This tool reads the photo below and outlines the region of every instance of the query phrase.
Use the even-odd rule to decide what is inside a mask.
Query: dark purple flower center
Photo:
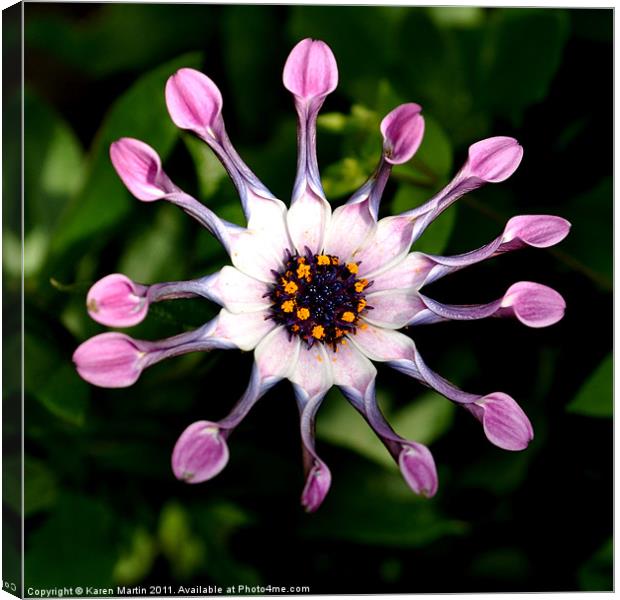
[[[359,319],[364,310],[372,309],[367,304],[364,291],[372,284],[366,280],[357,278],[358,267],[359,263],[341,263],[337,256],[322,254],[312,254],[308,249],[305,256],[293,255],[287,250],[284,266],[281,272],[272,271],[276,280],[267,294],[272,302],[270,318],[286,327],[290,335],[298,335],[310,348],[318,341],[332,346],[335,350],[338,344],[343,343],[345,334],[354,334],[361,325]]]

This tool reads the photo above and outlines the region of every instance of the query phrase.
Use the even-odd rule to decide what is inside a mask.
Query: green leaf
[[[613,417],[613,357],[611,352],[599,365],[582,386],[577,393],[574,399],[567,405],[566,410],[570,412],[593,417]]]
[[[69,423],[79,426],[83,425],[88,404],[90,392],[88,384],[80,379],[68,357],[60,355],[57,349],[44,340],[26,332],[24,340],[24,356],[25,384],[26,392],[33,396],[51,413]]]
[[[189,134],[183,134],[182,138],[195,164],[198,186],[202,199],[212,198],[219,189],[221,181],[227,178],[226,170],[206,143]]]
[[[338,540],[362,544],[386,546],[397,548],[417,548],[425,546],[442,537],[465,534],[468,527],[466,523],[442,516],[438,511],[436,502],[416,497],[403,481],[401,475],[384,471],[370,475],[350,464],[348,472],[339,478],[339,485],[333,489],[319,512],[312,516],[312,521],[304,524],[301,533],[310,538]]]
[[[58,485],[54,473],[44,462],[27,456],[24,462],[24,516],[27,517],[41,511],[48,509],[54,505],[58,496]]]
[[[102,502],[84,496],[64,495],[57,503],[58,507],[44,523],[30,535],[25,556],[25,587],[49,588],[59,586],[74,586],[78,581],[93,586],[101,587],[111,585],[113,568],[116,560],[114,549],[115,545],[114,535],[115,519],[106,505]]]
[[[563,209],[563,215],[575,225],[572,229],[570,234],[563,243],[560,251],[570,254],[580,261],[585,268],[593,273],[599,283],[609,289],[612,289],[613,271],[613,228],[609,226],[613,216],[613,185],[611,177],[605,177],[590,191],[572,199]]]
[[[455,410],[455,406],[437,393],[433,392],[426,392],[419,396],[414,401],[390,418],[390,422],[395,430],[403,437],[428,445],[435,441],[452,426]]]
[[[598,591],[613,591],[613,538],[610,538],[595,552],[593,556],[584,563],[577,573],[580,587],[582,590],[591,592]]]
[[[203,540],[194,535],[188,514],[182,506],[174,502],[168,502],[161,511],[158,534],[161,550],[170,562],[174,577],[184,580],[191,576],[197,569],[204,565],[206,558],[206,547]]]
[[[364,166],[358,159],[348,157],[328,166],[324,171],[322,178],[322,182],[326,195],[333,199],[349,194],[359,188],[367,179],[368,173]]]
[[[527,107],[546,98],[551,83],[560,64],[569,31],[569,21],[565,10],[519,9],[498,9],[488,29],[486,44],[482,54],[482,90],[486,95],[486,104],[499,115],[510,117],[518,116]]]
[[[155,540],[145,529],[138,527],[134,532],[131,541],[131,546],[126,550],[122,552],[114,567],[113,577],[115,582],[120,585],[133,585],[138,583],[145,578],[151,570],[157,553],[157,545]]]
[[[164,99],[164,86],[168,77],[181,67],[199,67],[202,54],[194,53],[184,55],[162,65],[142,77],[114,103],[99,131],[89,157],[89,174],[83,188],[62,218],[53,242],[53,251],[61,252],[71,245],[107,230],[129,214],[131,207],[135,205],[113,168],[109,158],[109,145],[120,137],[134,137],[142,140],[155,148],[164,161],[178,137],[178,130],[169,118]]]

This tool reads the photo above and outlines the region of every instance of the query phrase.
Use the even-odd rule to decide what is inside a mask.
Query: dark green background
[[[25,168],[26,586],[190,583],[308,585],[313,593],[611,590],[612,474],[611,316],[612,310],[612,10],[153,5],[29,4],[25,5]],[[256,408],[230,439],[231,459],[225,471],[211,482],[191,487],[174,480],[169,454],[180,432],[193,420],[222,418],[245,387],[253,356],[234,352],[187,356],[151,368],[133,388],[109,391],[91,387],[75,375],[70,356],[79,342],[106,329],[90,321],[83,306],[86,289],[104,274],[120,271],[143,283],[188,278],[211,272],[227,261],[215,242],[173,206],[138,203],[121,185],[108,160],[108,143],[123,135],[139,137],[158,149],[173,180],[230,220],[241,218],[233,188],[208,151],[169,122],[163,98],[164,80],[181,65],[203,69],[222,88],[228,132],[245,159],[272,190],[287,201],[295,172],[295,113],[280,76],[288,52],[297,41],[310,35],[330,44],[339,64],[340,84],[325,104],[318,134],[319,160],[328,196],[337,205],[369,175],[380,154],[379,118],[401,101],[422,103],[428,131],[418,157],[395,171],[382,204],[386,214],[416,206],[445,183],[465,159],[467,145],[489,135],[515,135],[526,149],[521,167],[509,181],[477,191],[454,206],[423,236],[418,249],[449,254],[476,248],[499,234],[510,215],[549,212],[573,221],[568,240],[552,250],[529,249],[467,269],[428,288],[429,295],[448,303],[476,303],[498,298],[514,280],[533,280],[556,287],[567,299],[566,319],[549,329],[531,330],[510,321],[442,324],[410,331],[429,365],[468,390],[484,393],[500,389],[516,397],[530,416],[537,436],[526,452],[508,453],[491,446],[472,417],[405,377],[379,367],[380,400],[398,431],[431,445],[439,469],[440,489],[434,500],[416,499],[354,411],[336,394],[329,395],[319,415],[319,452],[333,472],[332,490],[317,515],[305,515],[298,505],[303,484],[297,414],[289,384],[279,384]],[[130,333],[153,340],[201,324],[217,310],[201,300],[154,305],[147,321]],[[16,207],[5,209],[5,285],[18,294],[19,244]],[[5,349],[19,349],[18,335],[5,341]],[[7,181],[5,191],[16,191],[17,180]],[[8,467],[19,469],[17,459],[7,458]]]

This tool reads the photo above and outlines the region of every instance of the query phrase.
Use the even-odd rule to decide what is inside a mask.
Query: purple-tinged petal
[[[372,293],[390,290],[419,290],[426,282],[428,274],[436,265],[433,260],[424,254],[418,252],[414,252],[409,254],[401,261],[397,263],[385,271],[373,277]]]
[[[377,362],[386,362],[402,360],[412,361],[416,353],[415,345],[412,339],[400,332],[370,325],[364,323],[363,326],[359,327],[355,335],[350,336],[350,340],[371,360]]]
[[[503,253],[520,249],[527,246],[539,248],[544,248],[555,245],[564,239],[570,230],[570,223],[561,217],[546,215],[521,215],[510,219],[501,235],[482,247],[466,253],[450,256],[424,255],[427,260],[436,264],[429,270],[424,284],[428,284],[460,269],[480,262]]]
[[[147,287],[133,282],[123,274],[111,274],[97,281],[90,289],[87,295],[86,303],[89,315],[96,321],[102,324],[113,327],[129,327],[137,324],[144,319],[148,311],[148,301],[146,297]]]
[[[154,149],[142,141],[131,138],[121,138],[110,145],[110,156],[112,163],[120,178],[132,194],[141,201],[152,201],[160,199],[173,190],[171,182],[162,170],[161,159]]]
[[[261,379],[265,381],[278,380],[287,377],[292,374],[296,366],[301,346],[301,339],[297,336],[291,336],[283,326],[279,326],[263,338],[254,351],[256,368]]]
[[[199,136],[214,138],[219,134],[221,127],[221,112],[223,103],[221,94],[218,88],[211,79],[199,71],[189,68],[182,68],[169,78],[166,84],[165,92],[166,102],[171,119],[180,128],[195,131]]]
[[[560,294],[551,288],[537,283],[529,282],[518,282],[509,288],[501,302],[501,308],[514,314],[524,325],[535,328],[540,328],[553,325],[563,318],[566,306],[564,299]]]
[[[331,474],[326,464],[320,460],[316,460],[307,475],[306,482],[302,494],[301,503],[305,510],[309,513],[315,512],[323,502],[330,488],[331,482]]]
[[[385,159],[389,164],[401,164],[409,161],[419,148],[424,134],[424,120],[421,114],[421,107],[413,102],[399,106],[391,111],[381,122],[380,129],[383,136],[383,148]]]
[[[269,309],[270,301],[266,296],[269,287],[263,282],[253,278],[230,266],[225,266],[210,279],[208,285],[208,297],[233,313],[243,313]]]
[[[356,345],[345,339],[343,343],[339,344],[335,352],[331,349],[326,350],[329,358],[330,358],[334,382],[337,386],[351,390],[351,393],[357,394],[361,399],[365,396],[369,387],[373,384],[377,371],[372,363]]]
[[[322,41],[306,38],[298,43],[293,49],[286,61],[283,73],[283,85],[300,100],[309,100],[315,98],[324,98],[336,88],[338,81],[338,71],[335,58],[329,46]]]
[[[88,382],[99,387],[114,388],[128,387],[137,381],[144,366],[143,359],[146,353],[139,347],[135,340],[123,334],[114,332],[108,332],[97,335],[82,343],[73,354],[73,361],[80,376]]]
[[[373,308],[364,316],[366,321],[376,326],[389,329],[400,329],[412,321],[418,313],[424,311],[426,307],[419,293],[414,289],[397,289],[370,293],[366,296],[367,304]]]
[[[276,327],[274,321],[267,318],[270,315],[268,310],[244,313],[234,314],[223,308],[220,312],[217,319],[217,325],[213,335],[218,338],[228,340],[240,349],[246,351],[253,350],[264,337],[272,330]]]
[[[172,469],[177,478],[188,483],[199,483],[209,480],[221,472],[228,462],[229,454],[227,445],[221,434],[218,424],[203,420],[191,424],[181,435],[175,445],[172,455]]]
[[[532,425],[527,416],[515,400],[507,394],[500,392],[495,392],[481,398],[473,404],[466,406],[475,417],[482,422],[485,434],[492,443],[503,449],[516,451],[525,449],[534,436]]]
[[[367,237],[371,235],[376,226],[376,222],[371,212],[367,201],[346,204],[335,209],[332,215],[329,227],[326,233],[324,247],[325,253],[337,256],[344,262],[350,262],[354,252],[362,247]]]
[[[311,398],[321,396],[325,394],[333,384],[333,375],[331,367],[331,362],[323,344],[315,344],[312,348],[308,349],[305,345],[301,345],[297,362],[293,371],[287,378],[298,388],[299,395],[307,398]]]
[[[432,455],[429,449],[424,445],[414,442],[408,442],[403,444],[398,460],[400,469],[405,480],[414,493],[427,497],[431,497],[435,495],[438,487],[438,478],[435,463]]]
[[[325,199],[315,194],[308,188],[305,193],[300,196],[292,203],[287,215],[287,226],[292,241],[299,254],[304,254],[306,246],[315,254],[320,252],[323,247],[326,232],[331,215],[331,207]]]
[[[506,225],[503,235],[502,244],[507,244],[514,240],[519,240],[526,245],[538,248],[546,248],[557,244],[563,240],[569,233],[571,225],[569,221],[560,217],[551,215],[520,215],[510,219]]]
[[[466,176],[473,176],[485,182],[494,183],[501,182],[507,179],[516,171],[523,157],[523,149],[513,137],[497,136],[480,141],[470,146],[465,171]]]

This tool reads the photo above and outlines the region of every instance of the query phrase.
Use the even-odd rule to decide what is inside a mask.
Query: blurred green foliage
[[[310,585],[312,593],[592,590],[611,589],[611,218],[611,10],[290,6],[111,4],[26,4],[25,175],[26,579],[27,585],[95,585],[181,582]],[[83,339],[106,329],[87,319],[83,298],[90,284],[107,273],[120,272],[145,283],[194,277],[218,269],[227,259],[217,243],[171,206],[139,203],[128,194],[110,165],[107,147],[120,136],[139,137],[157,149],[175,181],[231,222],[243,222],[236,195],[221,166],[200,142],[173,127],[162,96],[165,79],[181,65],[204,69],[223,89],[227,127],[241,154],[272,190],[286,199],[294,179],[296,143],[293,105],[281,85],[281,69],[291,46],[306,35],[327,41],[338,59],[340,82],[319,120],[318,147],[324,186],[331,200],[339,204],[370,175],[380,155],[380,118],[401,101],[423,104],[427,133],[417,156],[395,169],[381,209],[387,214],[411,209],[443,186],[462,162],[469,144],[488,135],[515,135],[525,146],[525,161],[513,179],[464,199],[431,226],[416,248],[433,253],[461,253],[491,240],[511,215],[551,212],[573,220],[573,232],[558,249],[502,257],[431,288],[438,298],[461,303],[490,300],[520,277],[553,285],[568,299],[567,319],[550,330],[524,332],[514,323],[451,324],[411,332],[428,361],[446,377],[471,390],[505,389],[523,402],[538,435],[526,453],[506,454],[486,444],[478,425],[434,393],[421,390],[403,376],[380,369],[378,388],[381,403],[397,432],[432,445],[442,483],[434,500],[415,499],[373,434],[342,398],[330,393],[317,421],[320,450],[335,477],[330,494],[317,515],[305,516],[297,506],[302,480],[295,409],[290,389],[280,384],[258,407],[231,440],[231,464],[216,480],[196,487],[174,481],[168,457],[177,435],[193,420],[223,417],[243,388],[252,357],[233,353],[183,357],[152,368],[129,390],[100,390],[87,385],[73,371],[70,354]],[[147,321],[129,332],[137,337],[156,339],[196,326],[215,315],[215,307],[193,300],[154,306]],[[4,286],[18,296],[21,265],[19,231],[4,224]],[[19,349],[17,333],[8,346]],[[4,394],[18,393],[17,381]]]

